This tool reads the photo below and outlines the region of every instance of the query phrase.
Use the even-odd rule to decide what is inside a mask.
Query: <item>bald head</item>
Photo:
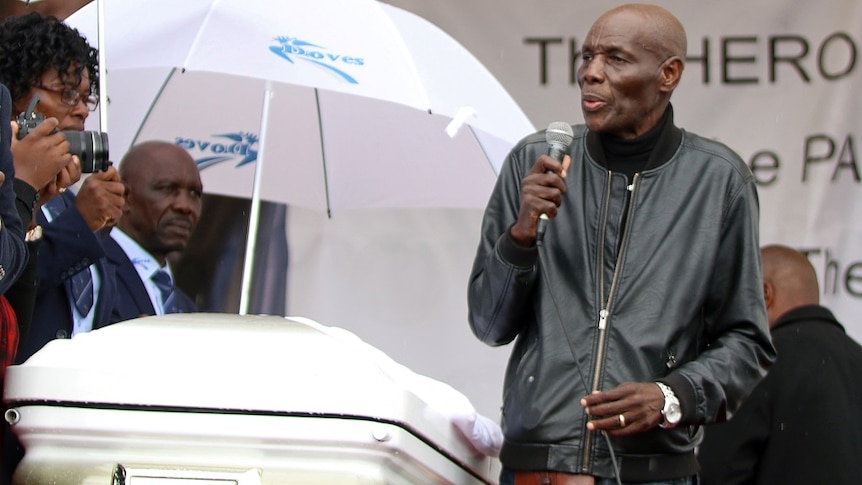
[[[201,210],[202,183],[196,163],[186,150],[172,143],[161,141],[151,141],[134,145],[121,160],[119,169],[120,177],[126,187],[124,213],[117,226],[164,266],[168,253],[184,249],[198,221]]]
[[[819,304],[819,287],[815,270],[805,255],[798,251],[789,247],[778,245],[769,245],[761,249],[764,285],[764,290],[770,327],[780,316],[796,307]]]
[[[155,165],[165,163],[195,164],[194,160],[184,149],[173,143],[158,140],[139,143],[131,147],[121,160],[119,171],[121,178],[125,181],[134,180],[148,172],[152,172]]]
[[[645,44],[646,49],[655,53],[660,62],[675,56],[684,62],[687,51],[687,39],[684,27],[676,17],[664,8],[655,5],[641,4],[625,4],[609,10],[596,21],[593,28],[615,17],[623,16],[638,17],[641,34],[641,39]]]

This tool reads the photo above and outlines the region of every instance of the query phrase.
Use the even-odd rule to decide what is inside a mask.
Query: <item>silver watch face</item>
[[[681,419],[682,415],[680,407],[678,403],[671,402],[665,409],[663,414],[668,423],[673,424],[677,424]]]

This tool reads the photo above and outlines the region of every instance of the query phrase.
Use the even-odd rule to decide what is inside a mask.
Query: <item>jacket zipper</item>
[[[626,188],[630,192],[624,229],[621,235],[623,239],[618,252],[611,284],[604,306],[600,311],[597,324],[598,336],[594,361],[594,369],[591,392],[600,390],[600,378],[603,370],[604,358],[607,336],[607,328],[610,312],[617,286],[621,267],[620,263],[625,253],[634,207],[634,199],[640,174],[636,173],[633,178],[632,184]],[[599,247],[599,254],[598,261],[600,301],[605,299],[603,274],[604,262],[604,239],[607,226],[608,212],[611,196],[611,185],[613,173],[608,171],[608,195],[605,200],[605,209],[602,225],[602,238]],[[588,430],[584,426],[582,473],[588,473],[591,466],[591,457],[593,446],[594,432]]]

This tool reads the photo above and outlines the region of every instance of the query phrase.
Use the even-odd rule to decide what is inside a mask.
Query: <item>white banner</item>
[[[862,311],[862,229],[854,223],[862,208],[860,165],[862,161],[862,106],[857,98],[862,90],[862,2],[837,0],[819,2],[776,0],[756,2],[733,0],[718,3],[680,0],[657,2],[680,18],[688,33],[688,60],[681,85],[673,97],[677,124],[683,128],[726,143],[748,161],[758,181],[761,204],[761,243],[782,243],[807,251],[820,279],[823,305],[830,306],[856,340],[862,340],[862,323],[856,318]],[[440,26],[472,51],[502,82],[538,128],[556,120],[580,121],[579,93],[574,74],[581,42],[595,18],[614,5],[603,1],[438,0],[433,2],[394,0],[387,2],[414,11]]]

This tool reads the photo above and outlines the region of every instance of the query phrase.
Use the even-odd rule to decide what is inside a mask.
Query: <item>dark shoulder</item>
[[[710,162],[714,168],[725,168],[730,170],[747,181],[753,181],[753,176],[749,167],[738,153],[722,142],[716,139],[707,138],[694,133],[683,130],[683,139],[682,146],[687,149],[693,152],[704,156],[704,160]]]

